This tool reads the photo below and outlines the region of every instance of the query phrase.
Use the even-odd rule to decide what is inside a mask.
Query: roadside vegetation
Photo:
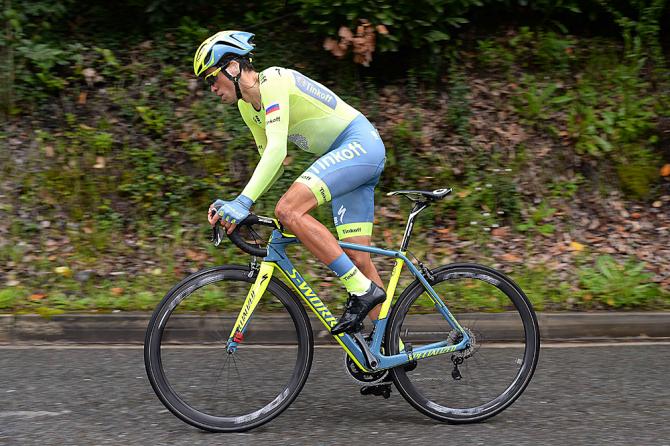
[[[385,142],[388,160],[376,197],[375,244],[391,248],[399,245],[410,204],[384,194],[396,189],[454,187],[454,196],[421,214],[409,249],[427,265],[472,261],[502,269],[520,284],[539,310],[670,309],[670,73],[667,60],[670,10],[666,1],[604,2],[596,0],[553,2],[471,1],[377,2],[354,2],[290,1],[257,9],[226,2],[226,8],[196,0],[185,6],[165,0],[151,2],[148,10],[131,1],[118,2],[126,20],[109,13],[107,3],[69,0],[16,2],[5,0],[0,35],[2,73],[0,144],[0,312],[150,311],[174,283],[197,269],[218,264],[248,262],[246,256],[227,243],[218,248],[211,246],[204,211],[216,197],[232,197],[243,187],[258,159],[251,136],[235,109],[223,105],[191,76],[192,55],[199,42],[219,29],[239,28],[257,33],[256,67],[291,66],[325,83],[373,121]],[[294,249],[297,266],[325,301],[343,303],[346,293],[319,262]],[[296,148],[285,161],[285,174],[253,210],[270,216],[278,199],[311,160]],[[473,291],[464,308],[496,310]],[[315,216],[332,227],[329,207],[317,210]],[[393,264],[382,258],[377,263],[386,281]],[[206,309],[226,309],[226,302],[213,302]]]

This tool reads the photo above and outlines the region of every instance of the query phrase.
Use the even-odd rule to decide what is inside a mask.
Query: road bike
[[[172,288],[155,309],[146,333],[144,355],[146,368],[152,387],[165,407],[182,420],[205,431],[236,432],[253,429],[275,418],[295,400],[307,380],[314,353],[314,335],[305,307],[311,310],[329,333],[337,320],[289,259],[285,249],[300,242],[294,235],[286,233],[277,219],[250,214],[229,237],[236,246],[255,257],[248,266],[228,265],[208,268],[191,275]],[[361,393],[389,397],[392,384],[411,405],[424,414],[442,422],[459,423],[478,422],[498,414],[512,404],[528,386],[537,364],[540,347],[538,322],[530,301],[521,289],[503,273],[479,264],[459,263],[431,268],[415,258],[416,265],[408,258],[408,245],[417,215],[432,204],[446,197],[453,190],[444,188],[431,191],[403,190],[387,194],[404,196],[413,202],[399,251],[342,242],[342,248],[367,252],[396,259],[381,311],[370,332],[332,336],[343,350],[345,371],[361,388]],[[415,277],[392,305],[403,266]],[[257,233],[263,226],[273,231],[267,244],[258,240]],[[220,243],[225,233],[218,224],[214,229],[215,245]],[[234,314],[207,311],[218,307],[223,301]],[[257,329],[267,324],[277,336],[276,340]],[[253,241],[240,232],[245,227]],[[448,301],[458,318],[447,308]],[[476,304],[480,311],[467,310]]]

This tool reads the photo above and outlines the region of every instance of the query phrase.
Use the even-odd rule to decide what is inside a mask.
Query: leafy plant
[[[593,299],[614,308],[625,308],[651,304],[656,298],[660,297],[662,292],[658,284],[649,281],[653,275],[645,271],[645,263],[630,259],[623,264],[617,262],[610,256],[601,256],[596,259],[595,268],[587,267],[578,272],[582,298],[587,301]]]
[[[460,136],[467,142],[470,138],[469,121],[471,114],[470,104],[468,98],[470,90],[466,80],[465,76],[462,72],[454,71],[451,77],[448,93],[449,100],[449,104],[446,116],[446,120],[449,126]]]
[[[1,290],[0,291],[0,309],[11,309],[14,307],[15,303],[18,299],[18,290],[15,288],[6,288]]]
[[[536,232],[543,235],[552,235],[556,227],[552,224],[543,222],[553,216],[557,209],[550,207],[548,203],[542,202],[530,215],[528,219],[523,223],[516,226],[516,229],[522,232]]]

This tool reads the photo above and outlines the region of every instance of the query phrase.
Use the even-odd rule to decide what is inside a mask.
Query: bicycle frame
[[[387,296],[382,305],[378,320],[374,322],[375,326],[369,350],[378,362],[377,367],[371,367],[367,363],[365,354],[353,336],[345,333],[333,337],[362,371],[367,371],[394,368],[408,362],[464,349],[469,344],[469,337],[428,282],[421,272],[405,255],[415,216],[424,208],[417,205],[410,216],[400,251],[393,251],[352,243],[338,242],[342,248],[366,252],[396,258],[396,262],[392,272],[386,292]],[[393,355],[385,355],[381,353],[381,345],[385,332],[389,312],[402,269],[406,264],[410,271],[420,282],[428,293],[435,306],[452,328],[462,333],[462,340],[457,344],[449,346],[449,339],[418,347],[409,352],[403,352]],[[243,338],[254,310],[265,290],[275,270],[279,270],[305,302],[329,331],[338,321],[293,265],[285,252],[286,246],[300,242],[295,236],[274,229],[268,248],[268,256],[263,259],[255,282],[250,290],[229,336],[227,347],[229,352],[234,352]]]

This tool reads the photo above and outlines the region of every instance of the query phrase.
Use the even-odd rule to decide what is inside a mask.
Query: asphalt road
[[[417,412],[395,390],[389,400],[371,396],[361,396],[357,386],[345,376],[340,349],[317,348],[312,372],[302,393],[289,409],[268,424],[247,433],[237,434],[214,434],[202,432],[182,422],[166,410],[155,396],[145,375],[142,352],[140,348],[0,347],[0,445],[99,445],[338,444],[366,443],[383,444],[518,445],[670,445],[670,344],[645,344],[543,347],[535,377],[522,397],[504,412],[483,423],[468,425],[439,424]]]

